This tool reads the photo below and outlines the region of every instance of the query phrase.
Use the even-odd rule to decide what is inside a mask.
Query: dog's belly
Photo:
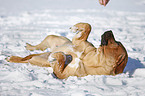
[[[67,43],[67,44],[57,47],[51,51],[53,52],[51,53],[57,52],[61,52],[68,53],[74,51],[73,48],[73,47],[72,43]]]
[[[83,52],[79,52],[72,43],[67,43],[69,44],[66,44],[62,46],[60,46],[56,48],[52,51],[52,53],[59,52],[64,52],[64,54],[69,55],[71,55],[73,59],[76,58],[80,58],[80,57],[82,53]]]
[[[67,58],[66,57],[66,61],[69,61],[65,63],[68,63],[66,64],[67,66],[65,67],[69,67],[74,69],[74,70],[78,68],[79,67],[80,57],[81,56],[81,52],[78,52],[75,48],[74,50],[74,45],[71,44],[73,43],[70,43],[66,44],[62,46],[58,47],[52,51],[52,53],[59,52],[64,52],[64,54],[65,54]],[[69,60],[70,58],[71,60],[72,61]]]

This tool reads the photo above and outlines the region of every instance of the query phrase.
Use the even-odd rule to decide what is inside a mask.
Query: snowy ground
[[[107,7],[100,6],[96,0],[32,0],[0,0],[0,96],[144,96],[145,92],[145,9],[145,0],[111,0],[107,6]],[[60,80],[53,78],[51,74],[53,70],[50,68],[42,68],[37,66],[33,66],[29,64],[23,64],[9,63],[5,61],[6,57],[11,55],[24,56],[28,55],[32,53],[39,53],[42,51],[36,51],[32,52],[28,51],[24,48],[26,42],[33,44],[37,44],[41,42],[47,35],[53,34],[58,35],[65,36],[71,39],[75,35],[70,32],[69,27],[79,22],[86,22],[91,24],[93,29],[89,37],[89,41],[93,43],[97,48],[100,43],[100,37],[103,32],[111,29],[114,33],[116,40],[121,41],[127,50],[129,57],[128,63],[123,73],[115,76],[103,76],[105,75],[88,76],[80,78],[74,77],[70,77],[66,80]]]

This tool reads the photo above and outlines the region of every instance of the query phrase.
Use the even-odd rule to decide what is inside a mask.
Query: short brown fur
[[[15,56],[12,56],[6,60],[10,62],[21,63],[31,63],[31,64],[43,67],[52,67],[54,72],[58,78],[62,79],[66,78],[70,76],[75,76],[82,77],[88,75],[113,75],[117,74],[122,73],[126,65],[128,58],[127,52],[123,45],[119,42],[115,41],[114,35],[113,35],[112,31],[108,31],[103,34],[101,40],[101,44],[99,48],[95,48],[92,43],[88,42],[87,39],[89,35],[91,30],[91,26],[87,23],[79,23],[70,28],[75,32],[77,32],[76,34],[71,41],[65,37],[61,36],[50,35],[45,38],[41,43],[35,46],[33,46],[29,44],[27,44],[26,49],[29,50],[46,50],[44,49],[49,48],[53,51],[40,54],[33,54],[23,58]],[[68,55],[72,56],[68,58],[67,55]],[[72,61],[68,63],[67,61]],[[67,66],[64,65],[67,64]]]

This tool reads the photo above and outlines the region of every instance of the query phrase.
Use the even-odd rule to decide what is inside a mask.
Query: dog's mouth
[[[108,45],[108,41],[111,39],[114,39],[115,41],[114,36],[111,30],[110,31],[106,31],[101,37],[101,46],[107,46]]]

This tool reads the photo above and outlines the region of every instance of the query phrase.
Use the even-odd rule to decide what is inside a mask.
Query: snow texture
[[[0,0],[0,96],[144,96],[145,92],[145,9],[145,0],[110,0],[109,4],[106,7],[100,6],[97,0]],[[30,43],[35,45],[39,43],[48,35],[59,35],[68,37],[71,40],[75,33],[70,32],[69,28],[75,24],[80,22],[84,22],[92,24],[92,31],[90,34],[88,41],[94,44],[94,46],[98,47],[100,43],[100,38],[104,31],[108,30],[112,30],[114,34],[117,41],[121,41],[127,50],[129,58],[127,65],[124,71],[124,73],[113,76],[99,75],[91,76],[91,75],[79,78],[72,76],[67,79],[61,80],[57,79],[52,76],[52,68],[47,68],[43,67],[33,66],[29,64],[25,64],[9,63],[5,61],[6,57],[11,55],[24,56],[34,53],[39,53],[43,51],[29,51],[24,48],[26,42]],[[45,52],[50,50],[48,48]]]

